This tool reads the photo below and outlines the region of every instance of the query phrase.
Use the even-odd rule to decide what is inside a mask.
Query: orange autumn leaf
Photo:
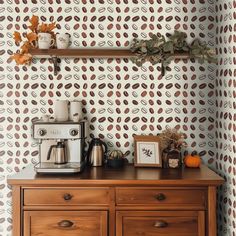
[[[39,30],[40,32],[49,33],[54,29],[56,28],[56,22],[48,24],[43,23],[39,26]]]
[[[28,26],[28,28],[33,32],[38,32],[36,31],[37,29],[32,25]]]
[[[47,32],[47,24],[42,23],[39,27],[39,31],[44,33]]]
[[[18,43],[22,41],[21,34],[19,32],[15,31],[13,35],[14,37],[15,42]]]
[[[20,57],[20,62],[19,60],[20,64],[28,64],[29,65],[30,64],[32,59],[32,55],[30,54],[25,54]]]
[[[11,55],[11,59],[15,60],[18,65],[29,64],[31,63],[32,55],[30,54],[23,54],[15,53],[12,57]]]
[[[33,48],[32,47],[32,45],[27,41],[25,41],[23,45],[21,47],[21,52],[22,54],[27,53],[28,53],[29,49]]]
[[[48,24],[48,32],[50,32],[54,29],[56,28],[56,22]]]
[[[32,32],[30,34],[29,32],[26,36],[29,42],[32,43],[32,42],[37,40],[37,34]]]
[[[11,59],[15,60],[18,65],[17,61],[18,62],[21,54],[17,53],[14,53],[16,54],[12,54],[14,55],[10,57]]]
[[[32,25],[28,26],[29,30],[30,28],[32,32],[38,31],[37,30],[39,23],[39,17],[34,15],[33,15],[31,19],[29,21],[31,24]]]
[[[48,33],[52,35],[53,38],[55,35],[53,31],[56,27],[56,22],[47,24],[43,23],[39,26],[39,17],[34,15],[33,15],[31,19],[29,20],[30,24],[28,27],[31,31],[30,33],[24,32],[22,35],[18,32],[14,32],[13,37],[14,35],[14,39],[18,46],[21,46],[19,50],[12,56],[11,55],[11,59],[15,60],[17,64],[23,65],[24,64],[30,64],[32,60],[32,55],[28,53],[30,49],[37,48],[37,44],[38,34],[40,32]],[[26,41],[22,41],[23,37],[24,38],[28,39]]]

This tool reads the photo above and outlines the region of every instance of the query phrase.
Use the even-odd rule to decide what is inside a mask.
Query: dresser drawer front
[[[53,189],[42,188],[38,189],[24,189],[24,205],[108,205],[109,203],[109,188],[74,188],[76,189],[71,188]]]
[[[116,236],[135,236],[139,235],[158,236],[156,235],[168,236],[172,235],[177,236],[205,236],[204,221],[204,212],[147,212],[149,211],[143,212],[139,211],[129,212],[123,212],[121,211],[117,213],[117,221]]]
[[[24,211],[24,236],[36,236],[40,235],[51,236],[73,236],[78,235],[89,236],[107,236],[107,211],[77,211],[79,212],[71,211]]]
[[[179,206],[187,205],[203,207],[205,206],[206,198],[206,193],[204,189],[195,189],[191,190],[187,189],[171,189],[151,188],[116,188],[116,201],[117,205],[127,205],[125,204],[132,205],[132,204],[139,205],[169,205],[167,206],[174,205]]]

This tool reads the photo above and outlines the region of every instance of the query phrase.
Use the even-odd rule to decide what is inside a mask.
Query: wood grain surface
[[[118,205],[134,204],[137,205],[164,205],[167,207],[175,205],[181,205],[181,206],[185,205],[196,206],[204,208],[206,204],[206,189],[180,189],[178,188],[174,189],[152,188],[146,189],[148,188],[134,188],[117,188],[116,193],[116,200]]]
[[[13,185],[13,236],[30,236],[43,235],[52,236],[56,235],[77,236],[101,236],[130,236],[145,235],[152,236],[156,235],[195,236],[216,236],[216,186],[223,183],[223,179],[203,165],[198,169],[190,169],[186,168],[178,169],[138,168],[128,164],[122,169],[116,170],[103,167],[85,169],[83,173],[71,175],[39,175],[35,173],[31,165],[16,175],[9,177],[8,183]]]
[[[76,49],[70,48],[72,49],[31,49],[30,52],[34,57],[45,58],[54,57],[52,56],[60,57],[87,58],[126,58],[135,57],[135,54],[133,53],[128,49],[105,49],[107,48],[101,49],[96,48],[92,49]],[[187,53],[175,53],[177,54],[173,54],[173,59],[187,59],[191,56]]]
[[[204,214],[201,214],[201,212],[194,212],[190,211],[186,212],[182,211],[176,212],[171,211],[167,212],[161,212],[139,211],[128,212],[117,212],[117,227],[116,236],[135,236],[139,235],[158,236],[156,235],[169,236],[171,235],[176,236],[203,236],[205,235],[204,231],[198,229],[199,221],[204,221]]]
[[[24,205],[58,205],[56,206],[64,205],[68,206],[69,205],[109,205],[109,188],[62,188],[58,189],[42,188],[36,189],[24,189]]]
[[[74,185],[93,185],[97,186],[106,185],[112,186],[121,185],[147,185],[170,186],[176,185],[181,186],[206,186],[210,185],[214,186],[222,184],[224,180],[212,170],[203,165],[199,168],[194,169],[192,168],[170,169],[152,168],[136,168],[132,165],[125,166],[124,169],[114,169],[102,167],[89,168],[85,169],[82,173],[70,175],[54,174],[48,175],[44,174],[42,175],[35,173],[32,164],[19,173],[8,177],[8,183],[12,185],[28,185],[33,184],[34,186],[39,185],[63,185],[67,186]]]
[[[38,211],[26,211],[24,214],[24,236],[36,236],[40,235],[49,236],[76,236],[74,235],[83,236],[107,236],[107,212],[103,211],[90,211],[92,212],[84,211]]]

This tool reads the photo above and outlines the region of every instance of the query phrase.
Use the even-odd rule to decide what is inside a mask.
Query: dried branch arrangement
[[[14,38],[16,45],[20,46],[20,50],[17,51],[11,58],[16,61],[17,64],[22,64],[20,65],[26,64],[30,64],[32,59],[32,55],[28,53],[30,49],[38,48],[37,47],[38,33],[50,33],[52,36],[52,38],[55,38],[55,35],[53,31],[56,27],[56,23],[48,23],[50,24],[43,23],[39,24],[39,17],[33,15],[31,19],[29,20],[30,24],[27,28],[31,31],[29,33],[25,32],[22,34],[16,31],[14,33]]]
[[[164,130],[163,130],[161,134],[159,134],[160,144],[162,149],[166,148],[167,147],[172,145],[175,147],[173,148],[180,149],[182,147],[187,147],[187,145],[185,141],[184,142],[185,137],[184,133],[178,131],[177,129],[173,128],[168,128]]]
[[[162,76],[165,72],[165,69],[170,63],[175,53],[188,53],[191,58],[196,58],[202,65],[206,60],[210,63],[217,63],[217,60],[215,56],[215,50],[209,48],[205,42],[201,42],[197,39],[190,44],[186,43],[187,34],[179,31],[175,31],[174,34],[169,36],[167,41],[163,35],[159,36],[155,35],[152,35],[151,39],[147,40],[140,40],[134,39],[131,45],[131,51],[135,53],[137,56],[131,59],[137,66],[142,66],[145,62],[149,61],[153,65],[158,64],[156,63],[161,63],[162,67]]]

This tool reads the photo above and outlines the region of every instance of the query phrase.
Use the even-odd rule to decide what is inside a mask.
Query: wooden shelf
[[[67,58],[71,57],[76,58],[128,58],[136,56],[129,50],[127,49],[32,49],[31,51],[30,49],[30,54],[38,58],[45,58],[58,57],[63,58],[63,57]]]
[[[135,57],[135,54],[130,51],[131,50],[125,49],[30,49],[30,54],[38,58],[47,58],[56,57],[63,58],[63,57],[67,58],[71,57],[76,58],[126,58]],[[187,53],[176,53],[173,55],[173,59],[187,59],[189,58],[189,54]]]
[[[70,48],[72,49],[32,49],[28,52],[34,57],[37,58],[51,58],[53,59],[54,67],[54,75],[57,75],[58,69],[58,64],[57,59],[60,58],[116,58],[128,58],[135,57],[135,54],[133,53],[128,49],[76,49]],[[172,59],[175,60],[189,59],[190,55],[187,53],[176,53],[172,55]]]

